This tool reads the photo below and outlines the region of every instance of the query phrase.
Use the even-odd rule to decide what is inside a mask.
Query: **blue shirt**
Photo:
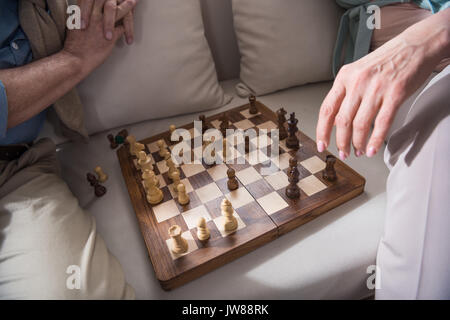
[[[18,0],[0,0],[0,69],[12,68],[21,66],[32,61],[32,53],[28,39],[20,26],[18,14]],[[45,111],[30,119],[12,128],[7,129],[8,113],[8,106],[7,93],[3,84],[0,79],[0,145],[4,145],[31,142],[36,139],[41,129],[45,119]]]

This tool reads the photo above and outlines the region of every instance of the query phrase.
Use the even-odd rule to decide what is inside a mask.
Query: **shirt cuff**
[[[8,119],[8,103],[7,99],[6,90],[3,84],[0,79],[0,138],[4,138],[6,136]]]

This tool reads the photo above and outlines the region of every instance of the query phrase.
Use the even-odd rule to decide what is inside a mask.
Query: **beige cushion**
[[[333,0],[276,0],[232,0],[234,23],[241,56],[241,82],[237,87],[239,96],[247,96],[250,92],[260,95],[307,83],[323,81],[332,79],[332,55],[339,22],[340,10]]]
[[[136,31],[135,44],[131,46],[120,43],[109,59],[83,82],[79,87],[86,114],[86,124],[89,134],[142,121],[211,109],[222,106],[229,101],[219,84],[212,56],[205,37],[199,0],[152,0],[150,1],[140,1],[135,12],[135,23]]]

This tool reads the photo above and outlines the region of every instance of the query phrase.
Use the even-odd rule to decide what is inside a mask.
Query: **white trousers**
[[[390,169],[390,173],[387,184],[387,210],[384,233],[380,242],[377,257],[377,282],[376,299],[450,299],[450,121],[450,67],[449,66],[431,81],[414,102],[403,127],[393,134],[386,149],[385,160]]]

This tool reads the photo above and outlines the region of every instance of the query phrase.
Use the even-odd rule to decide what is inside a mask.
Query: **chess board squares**
[[[314,156],[310,158],[301,162],[300,161],[300,165],[307,169],[307,170],[313,174],[314,174],[321,171],[325,169],[326,165],[326,163],[316,156]]]
[[[159,152],[159,148],[157,144],[158,141],[157,141],[147,144],[147,147],[151,154],[152,153]],[[167,144],[164,139],[163,142],[164,140],[164,146],[167,147]]]
[[[277,129],[277,125],[273,122],[272,121],[269,121],[265,122],[261,124],[257,125],[257,128],[262,129],[264,129],[268,131],[269,132],[273,129]]]
[[[233,191],[232,191],[225,195],[228,200],[232,203],[233,207],[233,208],[237,209],[246,205],[254,201],[254,200],[250,193],[244,188],[239,188]]]
[[[247,185],[258,180],[262,179],[262,176],[257,172],[255,168],[251,167],[249,167],[243,170],[235,172],[237,177],[241,182],[242,184],[246,186]]]
[[[310,176],[300,180],[298,184],[298,185],[303,192],[304,192],[309,196],[311,196],[327,188],[327,186],[316,177],[314,175],[310,175]]]
[[[197,164],[193,163],[191,164],[183,164],[181,167],[186,177],[190,177],[195,175],[206,170],[202,164]]]
[[[213,220],[222,237],[226,237],[236,232],[237,231],[242,229],[246,227],[245,223],[242,220],[238,214],[234,210],[233,216],[235,216],[237,220],[238,224],[238,226],[236,230],[229,232],[231,231],[226,231],[224,228],[225,217],[224,216],[220,216],[216,218]]]
[[[163,176],[159,174],[160,175],[156,175],[156,177],[158,180],[160,184],[159,183],[159,188],[162,188],[166,186],[167,184]],[[144,186],[144,182],[142,179],[141,182],[142,186]]]
[[[288,168],[289,168],[289,161],[291,157],[292,156],[288,153],[284,153],[282,154],[281,154],[277,157],[273,158],[272,160],[276,166],[280,168],[280,170],[284,170]]]
[[[167,239],[166,242],[169,251],[173,260],[175,260],[181,257],[193,252],[198,249],[198,246],[190,231],[191,230],[189,230],[182,233],[182,237],[187,240],[188,244],[188,251],[182,254],[176,254],[172,252],[172,239]]]
[[[204,171],[200,173],[195,175],[188,178],[190,182],[190,183],[194,189],[198,189],[203,187],[214,182],[213,180],[207,171]]]
[[[269,161],[269,157],[264,153],[264,150],[260,149],[249,152],[245,156],[245,158],[247,162],[251,165],[266,163]]]
[[[247,119],[260,115],[259,111],[256,115],[254,114],[250,114],[249,109],[246,109],[242,111],[239,113]]]
[[[205,203],[211,201],[215,199],[223,196],[222,192],[221,191],[215,183],[211,183],[201,188],[195,190],[195,192],[202,203]]]
[[[220,126],[221,122],[220,120],[214,120],[210,122],[211,126],[215,128],[216,129],[220,130]]]
[[[152,207],[156,219],[158,223],[160,223],[164,221],[174,217],[180,214],[180,212],[176,203],[175,204],[175,200],[172,199]]]
[[[276,164],[274,162],[270,161],[265,163],[255,165],[254,168],[263,176],[268,176],[280,171],[280,170]]]
[[[266,134],[263,134],[259,135],[250,140],[253,145],[257,148],[260,149],[269,147],[272,143],[272,139]]]
[[[265,177],[266,181],[276,190],[279,190],[288,186],[289,184],[288,178],[287,174],[283,171],[279,171],[271,175]]]
[[[168,172],[168,168],[166,162],[166,160],[163,160],[156,163],[156,165],[158,170],[160,174],[164,174],[164,173]]]
[[[227,172],[228,168],[225,164],[221,164],[212,167],[207,170],[208,173],[213,180],[213,181],[217,181],[222,179],[227,178]]]
[[[274,214],[274,213],[279,211],[289,206],[287,202],[276,192],[273,192],[261,198],[257,199],[257,201],[268,215]]]
[[[198,220],[202,217],[204,217],[206,221],[207,222],[211,220],[212,219],[208,211],[204,205],[200,205],[200,206],[194,208],[183,213],[182,212],[182,216],[184,219],[188,228],[188,229],[192,229],[196,228]]]
[[[246,130],[255,126],[254,125],[251,121],[247,120],[249,119],[244,119],[244,120],[234,123],[234,125],[237,129]]]

